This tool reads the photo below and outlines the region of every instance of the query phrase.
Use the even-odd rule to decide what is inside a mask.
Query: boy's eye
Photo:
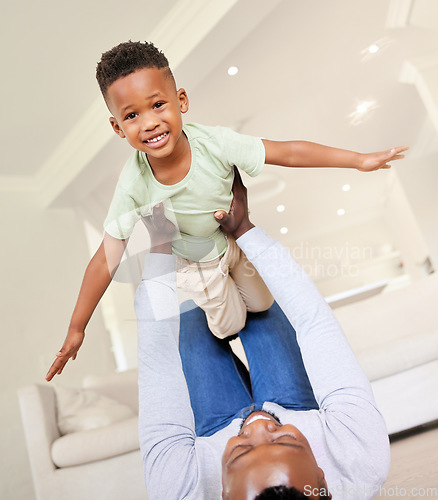
[[[126,115],[125,119],[129,119],[128,120],[135,118],[137,115],[136,113],[132,112],[133,113],[128,113],[130,114]]]
[[[154,108],[159,108],[165,104],[164,102],[158,102],[154,104]]]

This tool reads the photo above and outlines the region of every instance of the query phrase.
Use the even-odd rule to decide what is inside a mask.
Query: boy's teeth
[[[155,138],[145,141],[148,142],[156,142],[160,140],[166,136],[167,134],[168,133],[164,133],[159,136]]]

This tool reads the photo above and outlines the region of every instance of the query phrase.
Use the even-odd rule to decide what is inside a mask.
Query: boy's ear
[[[115,132],[119,137],[124,138],[125,138],[125,135],[123,131],[119,125],[117,121],[114,117],[110,117],[109,120],[112,127]]]
[[[177,91],[177,95],[180,106],[181,113],[185,113],[188,111],[189,107],[189,102],[187,94],[185,90],[185,89],[182,88]]]

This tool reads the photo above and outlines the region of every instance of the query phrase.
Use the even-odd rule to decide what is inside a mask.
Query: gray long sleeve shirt
[[[386,479],[389,467],[389,444],[384,420],[376,408],[369,382],[356,360],[341,329],[331,310],[311,280],[292,258],[286,248],[271,238],[260,228],[256,227],[247,232],[236,241],[258,271],[296,331],[305,367],[320,410],[298,411],[285,409],[274,403],[265,403],[263,409],[273,411],[284,424],[293,424],[302,432],[309,442],[319,466],[323,469],[333,499],[369,499],[375,496]],[[179,318],[174,255],[149,254],[145,266],[144,276],[136,295],[136,310],[138,319],[139,383],[139,439],[148,493],[150,500],[219,500],[221,496],[221,458],[228,439],[238,433],[241,419],[235,419],[228,426],[209,437],[197,437],[187,386],[184,376],[178,348]]]

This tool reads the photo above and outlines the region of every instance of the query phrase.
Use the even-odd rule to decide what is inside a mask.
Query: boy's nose
[[[148,114],[143,117],[142,124],[143,131],[144,130],[149,131],[153,130],[159,126],[159,122],[157,118],[154,114]]]

